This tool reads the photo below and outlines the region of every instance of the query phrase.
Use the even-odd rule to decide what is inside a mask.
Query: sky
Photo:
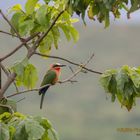
[[[140,17],[139,19],[140,15],[140,10],[136,12],[131,14],[131,18],[128,20],[126,16],[126,14],[123,10],[122,13],[121,19],[118,19],[114,21],[114,19],[112,16],[111,19],[112,20],[111,23],[114,24],[129,24],[136,25],[134,24],[139,25],[140,21]],[[14,5],[15,4],[19,3],[23,5],[25,4],[26,0],[0,0],[0,9],[1,9],[5,12],[6,12],[5,9],[7,9]],[[89,23],[91,23],[90,21]]]

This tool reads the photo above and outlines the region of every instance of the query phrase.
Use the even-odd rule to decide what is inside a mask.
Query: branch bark
[[[71,76],[64,80],[59,83],[65,83],[70,81],[79,74],[82,70],[82,69],[86,68],[85,67],[91,60],[94,56],[94,54],[92,54],[90,58],[82,65],[81,65],[79,69],[72,74]]]
[[[53,27],[58,19],[64,12],[66,10],[63,10],[63,12],[62,10],[54,20],[48,30],[37,39],[31,48],[28,49],[27,59],[28,58],[29,60],[31,56],[34,55],[34,54],[40,43],[44,38],[45,37],[46,37]],[[5,92],[11,84],[15,79],[16,77],[16,73],[14,73],[10,74],[10,75],[3,87],[1,88],[0,93],[0,99],[3,98]],[[10,56],[16,52],[16,50],[12,51],[8,56],[7,54],[6,58],[3,58],[5,59]],[[1,10],[0,11],[0,12],[5,20],[9,23],[10,27],[11,25],[7,20],[3,14]],[[17,49],[21,48],[22,46],[23,45],[27,43],[25,42],[22,43],[22,44],[17,47]],[[0,59],[2,61],[3,59]]]
[[[48,55],[37,52],[35,52],[35,54],[40,56],[45,57],[56,59],[58,59],[69,63],[76,66],[81,66],[81,64],[76,63],[65,58],[63,58],[61,57]],[[102,74],[104,73],[97,71],[90,69],[86,67],[83,67],[84,70],[97,74],[101,75]]]
[[[11,36],[18,38],[19,38],[18,36],[5,31],[0,30],[0,34],[1,33]],[[20,39],[24,40],[24,38],[22,38]]]
[[[78,75],[82,70],[91,60],[94,56],[94,54],[92,54],[90,58],[82,65],[80,67],[77,71],[73,72],[73,74],[69,77],[66,79],[62,81],[58,81],[57,83],[61,83],[60,84],[68,82],[78,82],[76,81],[71,80]],[[17,92],[7,96],[6,98],[8,98],[19,95],[25,93],[34,91],[38,91],[43,88],[49,85],[50,86],[54,86],[50,84],[46,84],[48,85],[45,85],[41,87],[27,90],[24,90],[20,92]]]
[[[55,24],[56,22],[59,18],[65,11],[66,10],[62,10],[54,20],[48,30],[43,34],[42,35],[34,44],[33,47],[35,51],[41,42],[48,34]]]
[[[4,57],[0,58],[0,62],[6,59],[12,55],[19,50],[22,46],[26,44],[31,40],[36,37],[39,33],[37,33],[33,35],[23,40],[25,41],[23,42],[13,50],[6,55]]]

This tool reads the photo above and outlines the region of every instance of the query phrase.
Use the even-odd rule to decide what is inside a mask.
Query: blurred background
[[[45,97],[44,105],[42,110],[39,109],[40,97],[37,92],[25,94],[12,98],[17,101],[25,96],[26,99],[18,103],[18,110],[23,113],[36,116],[37,115],[41,115],[47,117],[52,123],[59,134],[60,140],[102,140],[100,139],[109,140],[124,140],[131,139],[136,140],[140,138],[134,133],[122,133],[117,131],[118,128],[140,128],[140,100],[136,100],[136,106],[129,113],[125,108],[121,108],[120,104],[116,101],[115,103],[111,103],[109,96],[107,96],[99,82],[100,75],[89,73],[85,74],[81,73],[75,79],[79,81],[74,84],[68,83],[54,86],[49,89],[48,93]],[[126,20],[126,13],[123,12],[122,19],[114,21],[112,17],[112,22],[110,27],[105,30],[103,24],[88,21],[86,27],[81,23],[76,23],[75,26],[78,30],[80,34],[80,39],[77,44],[69,43],[62,37],[60,45],[58,50],[53,49],[51,54],[69,59],[70,60],[79,63],[86,61],[90,55],[94,52],[95,56],[88,66],[88,67],[98,71],[103,72],[107,69],[118,68],[123,65],[127,64],[130,66],[139,66],[140,64],[139,60],[140,56],[140,18],[139,20],[140,12],[139,11],[132,15],[130,20]],[[37,56],[31,58],[31,62],[37,66],[40,79],[39,80],[37,86],[39,86],[43,76],[51,63],[58,62],[65,64],[67,63],[58,60],[50,59],[45,59],[43,60]],[[8,36],[0,34],[0,56],[4,55],[18,45],[19,41]],[[26,54],[26,50],[22,49],[16,53],[16,56],[13,56],[6,60],[4,64],[9,67],[16,61],[22,60]],[[0,8],[6,13],[6,9],[17,3],[25,4],[25,1],[19,0],[0,0]],[[0,30],[8,31],[10,29],[0,16]],[[63,69],[61,79],[67,78],[71,73],[68,67]],[[7,91],[7,95],[13,93],[15,90],[12,85]],[[72,66],[74,70],[77,67]],[[3,83],[5,78],[3,74]]]

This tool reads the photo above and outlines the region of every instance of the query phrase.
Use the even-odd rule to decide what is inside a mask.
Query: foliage
[[[48,34],[40,43],[38,49],[42,54],[46,54],[49,55],[53,45],[57,50],[59,47],[59,43],[62,33],[63,33],[69,42],[72,38],[74,42],[78,41],[79,37],[77,30],[74,28],[73,23],[77,22],[78,20],[74,18],[71,18],[74,13],[75,13],[80,16],[81,16],[85,24],[86,24],[85,19],[86,11],[88,14],[89,19],[95,20],[96,19],[100,22],[105,22],[105,27],[108,27],[110,23],[110,14],[112,13],[113,14],[115,18],[120,18],[121,13],[120,12],[121,8],[127,11],[128,15],[133,12],[139,9],[140,3],[138,0],[131,0],[131,7],[129,8],[128,6],[129,0],[44,0],[44,4],[38,0],[27,0],[27,1],[24,8],[19,4],[15,5],[11,8],[10,13],[12,13],[11,22],[17,32],[18,32],[21,37],[31,36],[35,34],[35,33],[39,33],[41,34],[45,32],[49,29],[53,22],[60,12],[64,10],[64,12],[57,20],[55,24]],[[28,62],[27,58],[26,58],[20,62],[16,63],[12,68],[12,72],[13,71],[17,74],[16,81],[17,85],[20,86],[22,85],[28,88],[34,88],[38,79],[36,67]],[[35,38],[31,40],[30,45],[30,46],[35,44],[34,43],[38,38],[39,37],[35,37]],[[15,35],[15,32],[12,27],[11,29],[11,33]],[[30,75],[30,74],[32,70],[33,74]],[[26,60],[28,64],[25,63],[25,59]]]
[[[50,1],[45,1],[46,3],[39,3],[39,0],[27,0],[27,1],[24,8],[19,4],[15,5],[10,9],[10,13],[12,13],[11,22],[12,25],[16,31],[17,32],[18,32],[21,37],[31,36],[35,34],[35,33],[39,33],[42,34],[48,30],[52,24],[54,20],[62,10],[65,10],[65,2],[67,2],[63,0],[61,1],[57,0],[52,4],[48,3]],[[59,47],[59,43],[62,32],[65,35],[67,40],[70,41],[72,38],[74,42],[77,42],[79,38],[79,35],[77,31],[73,26],[73,23],[78,22],[78,20],[74,18],[71,18],[71,16],[66,10],[59,18],[53,27],[48,34],[40,43],[38,49],[42,54],[49,54],[53,45],[57,50]],[[22,85],[28,88],[34,88],[38,79],[38,75],[36,67],[32,64],[30,64],[28,58],[26,58],[20,62],[17,62],[12,66],[11,71],[16,73],[16,82],[17,86],[22,86]],[[35,44],[33,43],[39,38],[37,37],[30,42],[30,46]],[[11,27],[11,32],[14,36],[15,32]]]
[[[86,11],[89,19],[99,21],[100,23],[104,22],[106,28],[110,25],[110,15],[112,14],[116,20],[116,18],[120,18],[121,14],[120,10],[124,9],[127,13],[128,19],[131,13],[139,9],[140,9],[140,0],[44,0],[41,2],[38,0],[28,0],[23,8],[20,4],[14,5],[10,10],[10,14],[12,13],[10,22],[12,35],[17,37],[21,39],[21,41],[25,41],[28,53],[30,52],[29,50],[35,47],[34,51],[39,51],[40,53],[49,55],[51,51],[53,46],[57,49],[59,48],[59,43],[62,33],[68,41],[72,40],[77,43],[79,36],[78,31],[74,28],[73,24],[79,20],[71,17],[75,13],[81,17],[85,25],[86,23],[85,19]],[[49,140],[53,139],[57,140],[57,136],[55,131],[52,127],[50,123],[47,119],[42,117],[38,117],[26,116],[19,113],[12,113],[9,106],[16,112],[16,104],[13,100],[9,100],[5,102],[0,101],[0,140]],[[127,66],[123,66],[123,67],[117,70],[109,70],[102,74],[101,78],[101,82],[106,92],[110,93],[112,97],[113,103],[117,97],[122,106],[125,106],[129,111],[135,104],[136,97],[140,97],[140,67],[136,68],[131,68]],[[16,74],[16,86],[24,86],[31,90],[35,86],[38,79],[38,75],[37,68],[28,61],[31,56],[25,58],[20,61],[15,63],[9,70]],[[44,34],[44,33],[48,33],[39,43],[40,36]],[[35,34],[39,35],[33,38],[28,42],[26,41]],[[58,18],[58,16],[62,11],[62,13]],[[129,8],[129,3],[131,4]]]
[[[120,18],[122,9],[126,11],[127,13],[128,18],[130,17],[130,13],[131,13],[139,9],[140,9],[140,1],[138,0],[68,0],[69,6],[69,11],[71,11],[71,13],[76,12],[77,15],[81,15],[82,18],[85,24],[85,20],[84,20],[86,13],[87,10],[89,19],[94,20],[96,20],[97,19],[100,23],[104,22],[105,23],[105,27],[108,27],[110,24],[110,15],[113,15],[115,19],[118,18]],[[129,9],[129,3],[131,3],[131,7]]]
[[[6,112],[0,115],[0,140],[54,140],[52,139],[57,140],[58,138],[57,139],[57,134],[55,131],[52,127],[50,123],[47,119],[42,117],[38,117],[26,116],[18,112],[11,114],[7,112]]]
[[[102,75],[100,80],[102,85],[107,93],[110,93],[112,97],[112,102],[114,102],[116,98],[118,99],[122,106],[125,106],[128,110],[129,111],[135,105],[135,101],[137,97],[140,97],[140,67],[137,68],[133,67],[132,68],[126,65],[121,68],[117,70],[111,69],[113,70],[108,70],[103,74]]]
[[[15,72],[17,74],[16,81],[17,86],[19,86],[23,85],[29,89],[33,88],[35,86],[38,79],[37,71],[35,66],[31,64],[30,65],[27,58],[24,59],[24,60],[20,62],[16,62],[12,68],[11,67],[11,71]]]
[[[7,112],[12,113],[17,111],[17,105],[15,101],[14,100],[3,98],[5,99],[1,99],[0,102],[0,115],[4,113],[5,112]]]

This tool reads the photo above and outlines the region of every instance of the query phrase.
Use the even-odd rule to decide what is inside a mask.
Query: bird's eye
[[[53,65],[54,68],[59,66],[55,64],[56,65]]]

